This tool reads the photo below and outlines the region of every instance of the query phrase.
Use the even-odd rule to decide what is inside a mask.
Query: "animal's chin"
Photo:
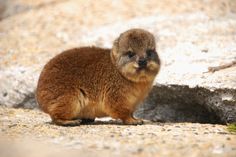
[[[140,67],[136,68],[136,73],[145,73],[149,70],[145,67]]]
[[[147,68],[138,68],[128,71],[123,71],[122,73],[124,77],[131,81],[136,82],[148,82],[153,81],[153,80],[155,76],[148,72]]]

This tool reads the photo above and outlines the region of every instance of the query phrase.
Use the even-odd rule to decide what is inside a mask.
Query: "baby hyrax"
[[[96,117],[104,117],[109,116],[116,119],[121,119],[124,124],[131,124],[135,125],[143,123],[143,120],[133,118],[133,113],[139,103],[144,100],[151,88],[155,77],[159,71],[160,67],[160,61],[156,50],[155,37],[149,32],[142,29],[132,29],[123,33],[114,41],[112,49],[106,49],[95,47],[85,47],[77,48],[65,51],[55,57],[48,62],[41,73],[38,83],[36,94],[38,103],[43,110],[51,116],[52,122],[58,125],[69,126],[75,126],[81,124],[79,123],[93,122]]]

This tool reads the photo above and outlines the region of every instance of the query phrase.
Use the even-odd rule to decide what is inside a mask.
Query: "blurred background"
[[[39,64],[44,60],[44,55],[48,55],[52,56],[64,49],[86,45],[93,45],[111,47],[114,38],[118,36],[120,32],[132,27],[142,27],[154,33],[159,40],[159,46],[161,50],[165,48],[173,48],[180,43],[190,43],[186,46],[194,46],[207,52],[208,46],[213,49],[217,46],[220,47],[229,47],[230,42],[235,42],[235,26],[236,0],[230,0],[167,0],[163,1],[153,0],[146,1],[140,0],[135,1],[129,0],[114,0],[110,1],[106,0],[97,1],[71,0],[0,0],[0,54],[5,56],[3,63],[10,64],[6,62],[13,61],[17,58],[16,62],[22,65],[26,65],[32,62]],[[7,54],[10,58],[6,58]]]

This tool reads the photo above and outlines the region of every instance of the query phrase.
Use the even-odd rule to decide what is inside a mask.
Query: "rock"
[[[148,98],[141,107],[137,110],[135,114],[137,117],[151,120],[155,121],[168,122],[189,122],[212,123],[224,124],[229,123],[236,122],[236,89],[229,89],[225,88],[215,89],[210,90],[206,88],[202,87],[196,87],[192,88],[188,86],[178,85],[157,85],[153,89]]]
[[[139,27],[146,29],[152,32],[158,40],[158,52],[162,61],[162,66],[161,71],[154,84],[154,88],[145,102],[137,112],[137,116],[144,118],[161,121],[185,121],[207,123],[222,123],[235,122],[236,118],[235,110],[236,102],[235,94],[236,84],[236,66],[221,70],[214,73],[208,72],[209,67],[230,63],[236,59],[236,41],[235,37],[236,31],[236,14],[233,1],[220,2],[210,1],[204,1],[193,2],[182,0],[181,7],[176,7],[177,1],[166,2],[153,1],[131,4],[127,1],[114,1],[114,3],[107,1],[97,2],[91,1],[81,4],[81,2],[72,0],[66,1],[47,1],[41,0],[34,3],[26,0],[20,1],[10,1],[14,4],[5,8],[8,10],[15,6],[21,6],[22,10],[20,12],[8,13],[0,23],[0,87],[0,105],[12,107],[17,107],[32,108],[37,107],[34,97],[34,92],[37,82],[39,74],[44,64],[52,57],[64,50],[69,48],[87,45],[94,45],[102,47],[111,47],[113,40],[122,32],[130,28]],[[104,6],[108,7],[115,12],[107,14]],[[94,15],[99,11],[99,18],[94,19]]]
[[[0,69],[0,88],[1,86],[0,93],[0,105],[15,107],[19,108],[20,107],[31,108],[35,108],[37,105],[35,101],[34,93],[35,87],[37,83],[37,80],[39,72],[35,72],[35,68],[25,67],[9,67],[11,68],[3,69],[5,70]]]
[[[19,14],[30,11],[31,10],[36,10],[42,8],[46,6],[55,5],[55,4],[63,2],[63,0],[49,0],[45,1],[45,0],[32,1],[22,0],[24,1],[14,0],[0,0],[0,20],[3,19]]]
[[[2,0],[0,0],[0,21],[3,17],[3,16],[6,6],[6,1]]]

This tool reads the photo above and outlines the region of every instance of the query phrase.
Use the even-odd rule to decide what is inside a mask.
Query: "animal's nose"
[[[141,58],[138,60],[138,64],[140,68],[143,68],[147,66],[147,60],[145,58]]]

